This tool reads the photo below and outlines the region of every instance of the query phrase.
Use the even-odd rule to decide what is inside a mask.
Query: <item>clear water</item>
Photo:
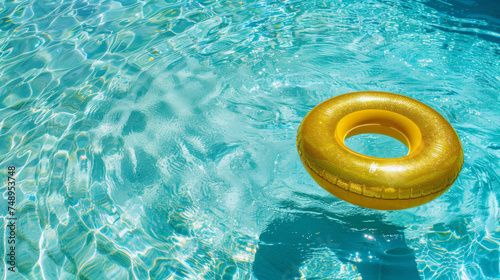
[[[0,266],[4,279],[295,279],[500,279],[500,235],[499,212],[500,186],[500,10],[497,1],[462,0],[416,1],[397,0],[275,1],[254,0],[230,1],[202,0],[182,1],[70,1],[31,0],[25,1],[0,1],[0,147],[2,193],[6,199],[7,165],[17,167],[17,273],[7,272],[7,266]],[[427,103],[447,118],[459,134],[466,155],[462,173],[448,192],[427,205],[402,211],[374,211],[353,206],[330,195],[311,179],[300,162],[295,145],[296,130],[306,113],[325,99],[344,93],[365,90],[379,90],[403,94]],[[0,200],[1,229],[7,229],[7,199]],[[6,242],[1,242],[0,255],[6,257]],[[8,230],[1,232],[4,241]]]

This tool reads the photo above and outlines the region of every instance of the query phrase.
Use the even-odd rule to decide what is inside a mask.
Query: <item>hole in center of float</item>
[[[408,155],[409,151],[407,147],[401,142],[394,138],[380,134],[370,133],[362,134],[355,135],[345,140],[344,143],[348,148],[355,152],[365,155],[373,157],[382,158],[392,158],[403,157]]]

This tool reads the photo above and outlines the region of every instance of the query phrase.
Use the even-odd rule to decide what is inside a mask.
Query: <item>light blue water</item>
[[[2,192],[7,198],[7,166],[17,167],[17,273],[7,272],[8,265],[0,267],[4,279],[278,279],[464,279],[500,279],[500,228],[499,217],[500,181],[500,7],[495,1],[450,0],[434,1],[375,0],[299,1],[220,1],[210,0],[176,1],[68,1],[30,0],[26,1],[0,1],[0,153]],[[295,147],[296,130],[307,112],[324,100],[340,94],[363,90],[378,90],[404,94],[428,104],[446,117],[456,130],[464,146],[465,160],[462,172],[449,191],[429,204],[407,210],[387,212],[363,209],[337,199],[318,186],[304,170]],[[7,199],[0,200],[1,229],[7,226]],[[1,241],[0,257],[5,258],[7,243]],[[0,232],[5,241],[9,232]]]

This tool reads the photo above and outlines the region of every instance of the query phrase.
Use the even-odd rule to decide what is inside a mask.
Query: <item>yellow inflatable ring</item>
[[[408,97],[391,93],[366,91],[346,94],[332,98],[320,104],[307,114],[300,125],[297,135],[297,145],[299,154],[305,168],[318,184],[337,197],[353,204],[368,208],[383,210],[393,210],[409,208],[424,204],[443,194],[455,181],[463,165],[463,150],[459,139],[455,131],[445,118],[427,105]],[[356,153],[345,146],[344,140],[352,136],[364,133],[374,133],[386,135],[397,139],[407,146],[409,151],[406,156],[395,158],[378,158]]]

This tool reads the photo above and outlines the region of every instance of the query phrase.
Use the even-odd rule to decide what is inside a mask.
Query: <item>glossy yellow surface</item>
[[[394,210],[414,207],[428,202],[442,194],[453,184],[463,166],[463,150],[459,139],[455,131],[445,118],[427,105],[408,97],[392,93],[367,91],[344,94],[330,99],[316,106],[303,120],[297,134],[297,145],[300,157],[306,169],[318,184],[337,197],[353,204],[368,208],[383,210]],[[377,133],[396,138],[409,148],[407,156],[395,158],[377,158],[356,153],[345,146],[344,140],[352,136],[364,133]]]

